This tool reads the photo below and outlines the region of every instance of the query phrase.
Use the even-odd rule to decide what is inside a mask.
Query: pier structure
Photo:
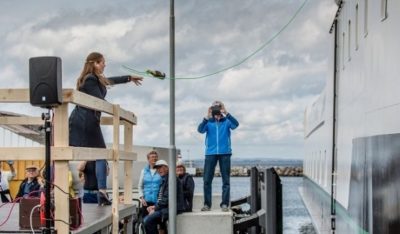
[[[103,226],[96,225],[101,228],[112,224],[112,233],[118,233],[118,228],[119,220],[127,217],[133,213],[125,211],[134,209],[132,202],[132,164],[136,159],[137,155],[133,152],[132,142],[133,138],[133,125],[137,125],[137,119],[134,113],[123,109],[119,106],[72,89],[63,89],[63,103],[54,109],[53,126],[53,144],[51,147],[51,160],[54,161],[54,183],[56,186],[54,189],[54,226],[58,233],[70,233],[70,228],[67,222],[70,220],[69,207],[69,195],[64,193],[69,188],[68,181],[69,161],[95,160],[104,159],[112,162],[112,197],[111,218],[105,220]],[[101,125],[112,125],[113,129],[113,143],[112,148],[105,149],[101,148],[75,147],[69,146],[68,108],[70,103],[108,114],[109,116],[101,118]],[[45,146],[37,147],[0,147],[0,160],[4,161],[9,160],[44,160],[45,154]],[[29,103],[29,89],[0,89],[0,103]],[[43,125],[44,121],[39,117],[29,117],[25,116],[17,117],[0,117],[0,125]],[[120,160],[124,162],[124,184],[124,204],[119,204],[119,189],[118,182],[120,179],[118,175]],[[124,131],[123,150],[120,150],[120,127],[122,124]],[[92,230],[94,225],[83,225]],[[18,225],[13,228],[18,229]]]

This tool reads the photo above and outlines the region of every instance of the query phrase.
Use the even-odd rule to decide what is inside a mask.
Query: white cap
[[[159,160],[155,163],[154,168],[156,168],[160,167],[164,165],[168,167],[168,165],[166,161],[164,160]]]

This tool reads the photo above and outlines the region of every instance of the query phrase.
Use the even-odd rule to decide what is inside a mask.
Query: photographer
[[[205,211],[210,211],[212,204],[212,181],[214,177],[215,169],[217,162],[219,162],[220,170],[223,184],[222,189],[222,201],[220,204],[221,209],[225,212],[229,210],[230,198],[230,178],[231,158],[232,152],[230,135],[232,130],[236,129],[239,125],[238,121],[230,114],[227,111],[223,103],[216,100],[208,110],[207,117],[205,117],[198,127],[198,133],[206,133],[206,142],[204,172],[203,178],[204,182],[204,207],[200,210]]]

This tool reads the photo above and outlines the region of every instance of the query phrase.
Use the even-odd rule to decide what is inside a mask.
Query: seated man
[[[158,234],[158,230],[157,226],[163,222],[168,219],[168,174],[169,170],[167,162],[164,160],[158,160],[154,166],[161,177],[161,181],[157,202],[156,204],[147,208],[149,215],[144,218],[144,225],[146,230],[146,234]],[[184,212],[185,208],[183,194],[182,185],[178,179],[176,179],[177,195],[177,214]]]
[[[1,202],[4,203],[10,202],[13,200],[12,199],[9,188],[9,181],[15,177],[16,176],[15,169],[13,165],[13,161],[11,160],[10,160],[6,162],[9,165],[10,171],[3,171],[2,168],[2,161],[0,161],[0,192]]]
[[[28,165],[25,170],[26,172],[26,177],[22,182],[19,188],[19,190],[16,196],[16,200],[17,198],[26,197],[38,197],[40,196],[41,184],[40,184],[38,179],[39,171],[37,166],[33,165]]]
[[[180,181],[181,181],[183,188],[184,199],[185,205],[185,211],[188,212],[192,212],[193,203],[193,199],[195,184],[192,176],[188,173],[186,173],[186,169],[184,164],[182,163],[177,163],[176,170],[176,174]]]

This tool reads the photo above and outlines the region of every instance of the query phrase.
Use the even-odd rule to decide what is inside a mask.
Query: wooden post
[[[119,140],[120,110],[119,105],[113,105],[113,156],[113,160],[112,189],[112,195],[113,199],[112,204],[112,233],[114,234],[118,234],[119,224],[119,211],[118,207],[119,203],[119,182],[118,178],[119,170]]]
[[[55,228],[57,231],[57,233],[69,233],[69,225],[65,223],[69,223],[69,191],[68,174],[69,168],[68,161],[54,161],[54,182],[60,189],[54,186],[55,212],[55,219],[64,221],[65,222],[57,221],[55,223]],[[69,137],[68,114],[68,103],[65,103],[55,109],[54,122],[53,120],[54,147],[65,147],[69,145]],[[63,191],[59,190],[62,189]]]
[[[132,160],[126,160],[128,161],[124,161],[124,170],[125,174],[124,183],[124,204],[131,204],[133,203],[132,198],[133,198],[132,193],[132,186],[133,181],[132,176],[132,164],[133,166]],[[132,128],[132,124],[125,121],[124,124],[124,151],[128,152],[132,152],[132,133],[133,135]]]

